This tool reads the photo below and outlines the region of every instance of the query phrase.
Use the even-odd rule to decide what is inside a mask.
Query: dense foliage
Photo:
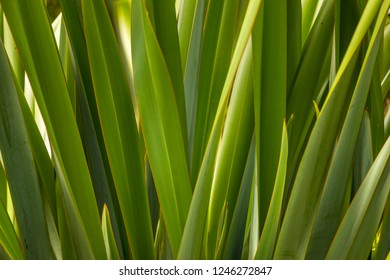
[[[77,0],[60,0],[60,9],[53,1],[31,0],[0,0],[0,259],[383,259],[390,258],[390,114],[388,101],[390,84],[390,0]],[[58,17],[51,23],[50,17],[59,13]]]

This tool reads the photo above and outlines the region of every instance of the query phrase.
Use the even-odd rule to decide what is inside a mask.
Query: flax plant
[[[0,259],[365,259],[388,259],[390,254],[390,29],[389,0],[165,0],[67,0],[53,1],[31,0],[0,0]]]

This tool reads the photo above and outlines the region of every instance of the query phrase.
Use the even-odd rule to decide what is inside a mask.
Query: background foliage
[[[53,1],[31,0],[0,0],[0,259],[390,259],[390,112],[389,108],[390,76],[390,0],[225,0],[67,0]]]

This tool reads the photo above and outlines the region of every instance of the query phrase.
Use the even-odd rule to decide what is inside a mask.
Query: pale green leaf
[[[326,256],[327,259],[366,259],[370,252],[372,241],[375,236],[390,190],[390,138],[388,138],[384,146],[372,165],[349,208],[341,224]]]

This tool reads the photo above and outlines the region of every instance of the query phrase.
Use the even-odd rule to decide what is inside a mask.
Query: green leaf
[[[307,37],[312,27],[312,25],[315,19],[316,9],[319,4],[322,1],[316,0],[302,0],[302,45],[304,45]]]
[[[155,183],[164,219],[172,249],[173,256],[176,257],[179,247],[190,204],[192,194],[185,148],[178,109],[170,76],[156,38],[143,1],[139,0],[133,2],[132,13],[132,52],[135,84],[140,114],[141,125],[145,141],[147,153]]]
[[[196,28],[195,18],[197,17],[199,6],[204,4],[205,1],[199,0],[188,0],[186,1],[182,1],[179,14],[177,26],[178,26],[178,33],[180,48],[181,59],[181,63],[182,69],[187,69],[187,59],[189,55],[191,47],[192,42]],[[201,22],[203,23],[203,19]]]
[[[304,259],[310,238],[311,230],[315,220],[316,210],[320,199],[326,173],[332,153],[337,134],[338,126],[334,124],[339,122],[348,90],[349,85],[356,61],[358,48],[376,15],[383,1],[371,1],[367,5],[353,38],[339,69],[319,117],[313,129],[298,170],[282,225],[274,257],[276,259]]]
[[[229,231],[226,239],[226,243],[223,254],[223,258],[228,260],[233,259],[241,259],[244,246],[247,221],[250,216],[248,214],[252,184],[254,180],[255,164],[255,141],[253,136],[252,141],[249,152],[242,181],[240,185],[240,189],[237,198],[237,203],[236,203]]]
[[[4,47],[6,51],[16,79],[20,84],[22,87],[24,84],[25,74],[21,60],[18,52],[17,47],[11,33],[11,31],[8,24],[6,20],[4,20],[3,25],[4,34],[4,38],[3,43],[4,43]],[[3,18],[3,16],[0,17]]]
[[[76,256],[74,244],[72,240],[72,236],[70,231],[70,227],[68,225],[68,221],[65,213],[65,209],[63,201],[63,197],[61,189],[58,180],[56,180],[56,187],[55,185],[56,197],[57,214],[58,226],[57,224],[61,245],[61,259],[66,260],[72,260],[76,259]]]
[[[261,88],[260,145],[260,159],[259,163],[261,172],[259,180],[260,206],[260,229],[261,231],[266,218],[274,186],[280,153],[281,143],[282,139],[283,123],[286,113],[287,83],[287,1],[264,0],[263,36],[262,41]],[[278,18],[277,22],[274,18]]]
[[[55,173],[53,164],[51,161],[50,156],[43,140],[36,122],[28,105],[27,101],[19,84],[16,81],[15,85],[17,90],[19,101],[20,107],[22,112],[25,125],[29,140],[30,140],[31,148],[38,173],[39,177],[39,182],[42,182],[40,188],[42,192],[44,192],[49,203],[51,212],[56,216],[56,197],[54,183],[55,185]]]
[[[353,185],[352,196],[354,196],[365,177],[367,173],[373,162],[372,142],[371,135],[371,129],[370,124],[369,115],[367,111],[365,111],[363,117],[358,138],[356,146],[353,174]]]
[[[57,167],[66,179],[67,187],[74,197],[77,210],[80,214],[88,239],[91,243],[95,257],[103,260],[106,256],[95,197],[81,141],[70,101],[67,87],[51,28],[42,2],[16,0],[18,1],[1,1],[2,6],[29,78],[43,116],[55,157],[58,162]]]
[[[339,228],[326,257],[328,259],[367,259],[371,249],[372,243],[381,219],[382,215],[390,190],[390,138],[388,138],[385,144],[375,160],[366,177],[359,189],[348,210]]]
[[[97,135],[101,134],[100,126],[97,109],[92,80],[90,66],[88,58],[86,42],[82,22],[81,2],[75,1],[67,1],[61,0],[62,15],[66,25],[68,37],[71,45],[76,65],[75,65],[82,79],[82,84],[85,91],[78,93],[84,95],[88,102],[88,106]],[[77,78],[78,73],[75,74]]]
[[[157,38],[167,66],[171,79],[172,85],[174,90],[177,108],[181,125],[181,130],[183,134],[183,141],[187,152],[188,141],[187,134],[186,109],[184,90],[182,64],[181,59],[178,33],[175,10],[175,0],[165,0],[167,1],[154,0],[154,11],[156,36]]]
[[[20,244],[18,237],[15,231],[11,221],[4,206],[3,202],[0,202],[0,245],[7,255],[12,259],[24,259],[24,257]]]
[[[253,135],[253,85],[250,78],[252,77],[251,66],[252,48],[250,40],[245,52],[238,70],[232,91],[221,141],[219,145],[210,197],[210,202],[208,214],[208,222],[207,229],[208,233],[207,244],[207,253],[206,257],[212,259],[216,257],[216,247],[218,240],[218,228],[219,222],[224,211],[223,209],[225,202],[227,206],[226,225],[229,228],[234,211],[241,181],[244,172],[246,160],[248,155],[251,139]]]
[[[103,209],[102,222],[102,230],[105,243],[106,250],[107,252],[107,256],[109,260],[120,260],[119,255],[114,235],[110,218],[110,215],[107,206],[105,205]]]
[[[3,11],[1,7],[0,5],[0,37],[2,41],[4,38],[4,30],[3,32],[4,22]]]
[[[252,50],[253,77],[254,102],[255,124],[256,153],[256,176],[255,174],[256,181],[254,184],[257,188],[259,185],[261,174],[260,162],[261,122],[261,93],[262,59],[263,26],[264,8],[263,1],[261,4],[252,32]],[[250,236],[250,255],[254,256],[259,237],[259,230],[258,226],[259,222],[258,218],[260,214],[259,209],[256,214],[252,214],[251,230],[254,230]],[[252,195],[257,194],[256,198],[252,197],[253,206],[252,210],[258,206],[259,197],[259,190],[252,190]]]
[[[30,144],[23,117],[22,110],[19,103],[17,92],[8,59],[2,42],[0,40],[0,75],[2,79],[0,86],[0,148],[8,181],[20,233],[22,246],[25,257],[29,259],[51,259],[50,244],[43,209],[42,199],[40,195],[39,185]]]
[[[280,224],[281,220],[282,206],[287,167],[288,149],[288,140],[286,123],[284,121],[283,129],[280,155],[276,177],[274,188],[267,216],[258,246],[257,253],[256,251],[255,259],[272,259],[277,238]]]
[[[381,64],[383,59],[379,54],[376,59],[376,63],[374,67],[374,72],[372,76],[370,87],[369,104],[369,108],[372,134],[373,152],[374,158],[376,157],[384,143],[385,140],[384,135],[384,104],[382,94],[381,82],[380,77],[380,72]],[[383,37],[383,29],[381,29],[379,36]],[[383,21],[383,26],[387,16],[385,14]]]
[[[215,124],[214,129],[211,135],[203,161],[195,188],[188,216],[180,246],[177,258],[186,260],[193,259],[200,259],[202,250],[203,240],[198,236],[203,236],[206,221],[213,176],[213,172],[215,163],[216,155],[222,124],[221,118],[218,118],[219,122]]]
[[[301,53],[302,21],[302,7],[301,0],[288,0],[287,3],[287,90],[289,90],[295,75],[299,62]]]
[[[249,225],[248,232],[249,237],[248,238],[248,259],[254,259],[255,255],[257,251],[258,243],[260,238],[259,215],[259,201],[258,186],[257,173],[254,173],[253,181],[251,188],[251,198],[249,210],[248,212],[250,216],[248,220]],[[255,166],[256,168],[256,163]]]
[[[386,73],[390,70],[390,56],[386,50],[388,50],[390,46],[390,25],[388,19],[386,24],[385,29],[383,36],[384,36],[383,43],[383,55],[384,55],[382,67],[382,72],[385,77]]]
[[[10,256],[9,256],[3,247],[1,243],[0,246],[0,260],[10,260]]]
[[[61,171],[60,163],[54,157],[54,163],[57,171],[57,179],[58,177],[57,186],[57,201],[61,199],[60,210],[60,218],[66,219],[66,224],[65,229],[70,233],[69,240],[65,242],[72,242],[72,246],[74,250],[74,254],[76,259],[82,259],[84,260],[95,259],[95,258],[91,242],[88,238],[85,227],[83,224],[81,216],[77,209],[75,199],[68,187],[69,183],[64,175]]]
[[[312,230],[307,258],[324,259],[333,238],[342,219],[344,198],[346,193],[350,171],[353,166],[353,160],[363,114],[368,95],[377,55],[383,30],[383,21],[385,18],[389,2],[384,3],[380,12],[361,70],[342,130],[336,146],[325,182],[324,188],[314,226]],[[312,254],[313,249],[315,253]]]
[[[6,205],[7,197],[7,181],[3,166],[2,160],[0,160],[0,202],[1,202],[5,205]]]
[[[199,259],[201,255],[202,243],[204,241],[197,237],[203,235],[208,207],[214,168],[218,144],[221,133],[222,123],[227,103],[229,99],[234,77],[236,73],[241,59],[253,28],[254,23],[261,4],[261,0],[250,0],[243,24],[232,59],[221,95],[220,103],[219,103],[214,123],[211,132],[210,137],[195,188],[189,212],[182,239],[178,256],[179,259]]]
[[[316,100],[318,93],[318,84],[323,84],[322,75],[326,70],[325,76],[329,76],[329,64],[328,55],[323,54],[330,46],[334,22],[334,14],[335,0],[325,1],[320,11],[302,50],[300,61],[290,88],[288,93],[286,118],[289,119],[294,114],[294,123],[290,132],[289,139],[289,164],[288,179],[290,182],[293,170],[297,168],[302,151],[305,146],[305,141],[310,131],[312,121],[315,115],[313,108],[312,100]]]
[[[362,13],[361,7],[359,1],[351,0],[337,1],[340,3],[336,3],[340,6],[338,25],[339,25],[339,39],[338,37],[339,44],[339,48],[338,52],[339,60],[341,60],[345,54],[348,48],[350,41],[354,34],[360,18]]]
[[[386,98],[388,93],[390,90],[390,67],[387,73],[383,79],[381,84],[382,90],[382,96],[384,100]]]
[[[237,13],[237,18],[235,26],[236,31],[237,30],[241,30],[242,26],[245,16],[248,7],[249,1],[250,0],[240,0],[239,3]],[[235,48],[239,36],[239,32],[236,32],[234,38],[233,48]]]
[[[130,246],[134,259],[154,259],[152,230],[145,183],[143,177],[143,167],[139,150],[138,132],[133,111],[129,89],[114,32],[110,22],[109,16],[103,2],[86,0],[82,4],[83,17],[88,53],[102,129],[112,174],[121,209]]]
[[[67,28],[67,33],[72,49],[73,61],[73,66],[75,78],[75,85],[70,84],[69,88],[75,88],[75,102],[77,102],[76,111],[78,124],[85,151],[100,214],[105,203],[111,211],[110,214],[118,246],[122,256],[122,243],[120,239],[118,227],[123,226],[121,222],[121,214],[115,189],[106,152],[97,108],[90,67],[87,50],[86,41],[82,24],[82,19],[81,2],[73,1],[61,1],[61,6],[63,18]],[[125,245],[128,243],[126,233],[123,237]]]
[[[385,122],[384,126],[385,136],[387,139],[390,135],[390,111],[389,109],[385,117]]]
[[[55,259],[60,260],[62,259],[62,252],[61,243],[58,231],[57,225],[58,223],[57,216],[53,216],[58,214],[56,210],[53,215],[53,213],[51,209],[46,195],[43,195],[43,198],[44,210],[47,223],[47,227],[52,251],[53,254]]]
[[[390,250],[390,196],[389,194],[388,199],[385,208],[383,217],[382,222],[382,228],[380,232],[380,237],[377,249],[376,255],[376,259],[382,260],[386,259],[386,255]]]
[[[205,4],[206,0],[199,0],[197,3],[193,27],[189,44],[188,54],[184,70],[184,82],[186,106],[187,118],[188,136],[189,162],[192,162],[192,151],[194,143],[194,139],[196,116],[196,111],[198,91],[198,84],[200,72],[201,51],[203,26],[205,14]],[[192,175],[192,185],[194,185],[196,175]],[[182,45],[182,40],[180,37],[180,24],[179,27],[179,36],[181,47]],[[183,4],[191,1],[185,1]]]
[[[233,0],[219,1],[221,0],[210,0],[205,19],[202,37],[202,46],[200,60],[200,69],[198,85],[198,90],[196,106],[196,115],[194,137],[194,143],[192,149],[192,156],[191,175],[192,181],[196,181],[214,121],[217,110],[217,104],[219,103],[223,86],[230,64],[232,55],[235,30],[234,28],[239,1]]]

